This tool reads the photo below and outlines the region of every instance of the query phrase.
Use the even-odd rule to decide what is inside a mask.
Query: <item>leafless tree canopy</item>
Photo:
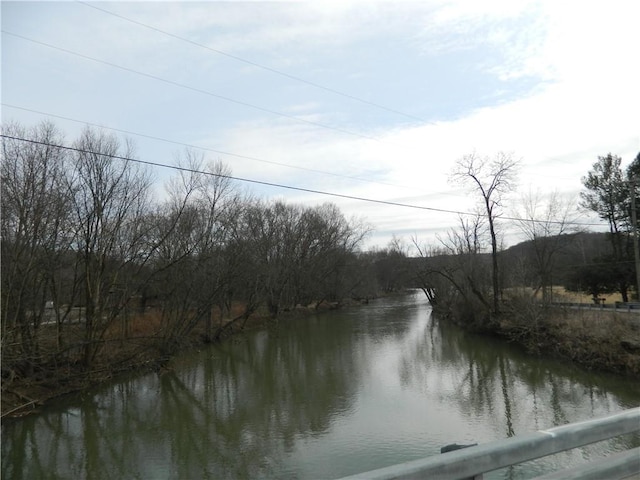
[[[451,181],[470,186],[479,196],[488,225],[491,243],[492,266],[493,306],[494,313],[498,313],[500,308],[500,296],[498,254],[498,236],[496,228],[496,220],[499,216],[504,196],[514,188],[519,162],[510,154],[499,152],[494,157],[480,156],[475,153],[464,156],[456,162],[451,177]]]
[[[242,193],[232,179],[230,169],[221,162],[210,162],[194,150],[186,150],[176,157],[182,168],[167,184],[165,200],[156,203],[151,196],[152,179],[148,170],[135,160],[133,143],[96,129],[86,128],[68,150],[55,146],[64,144],[61,133],[49,122],[30,129],[14,124],[3,126],[2,157],[2,291],[2,374],[10,377],[31,375],[35,369],[61,368],[65,364],[81,364],[88,373],[109,342],[119,341],[134,358],[140,348],[156,348],[162,356],[170,356],[197,327],[206,338],[214,339],[262,308],[274,316],[295,306],[326,301],[336,302],[353,295],[374,295],[360,276],[368,263],[357,250],[368,230],[361,222],[346,219],[334,204],[310,207],[255,200]],[[143,327],[145,341],[134,333]]]
[[[523,195],[520,202],[521,208],[517,209],[514,214],[518,221],[518,227],[532,246],[530,257],[526,259],[526,267],[529,277],[533,277],[531,281],[534,285],[534,295],[541,290],[544,302],[552,301],[552,291],[554,271],[554,260],[562,248],[566,246],[566,242],[563,237],[581,231],[575,224],[580,214],[577,210],[577,202],[571,198],[564,197],[556,191],[544,196],[538,191]]]

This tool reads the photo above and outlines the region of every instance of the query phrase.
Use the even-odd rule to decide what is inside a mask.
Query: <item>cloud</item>
[[[217,2],[105,3],[98,6],[209,46],[424,119],[420,122],[339,96],[140,27],[78,3],[3,4],[3,26],[44,41],[288,115],[334,127],[327,129],[160,83],[59,54],[3,36],[3,101],[82,119],[265,160],[261,161],[211,154],[230,164],[235,175],[336,193],[467,212],[475,207],[475,198],[447,181],[454,161],[472,151],[487,155],[506,150],[523,159],[520,189],[535,185],[575,193],[597,156],[612,152],[629,162],[640,150],[636,17],[638,8],[631,2],[522,1],[439,1],[423,2],[337,2],[273,3]],[[455,215],[334,198],[347,214],[364,214],[380,228],[377,238],[415,230],[427,235],[456,223]],[[272,189],[262,191],[304,203],[332,199],[299,192],[285,192]],[[148,150],[145,142],[140,157],[163,157],[167,145]]]

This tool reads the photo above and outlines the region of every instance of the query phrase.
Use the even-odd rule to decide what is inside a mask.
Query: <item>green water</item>
[[[440,447],[450,443],[480,443],[600,416],[640,405],[640,384],[618,376],[587,372],[559,361],[530,358],[500,341],[466,334],[456,328],[433,320],[424,296],[418,294],[378,300],[366,305],[295,321],[281,321],[277,328],[252,333],[177,359],[171,373],[138,375],[65,400],[31,417],[2,424],[2,478],[176,479],[275,478],[323,479],[339,477],[440,453]],[[489,474],[484,478],[529,478],[640,444],[635,434]]]

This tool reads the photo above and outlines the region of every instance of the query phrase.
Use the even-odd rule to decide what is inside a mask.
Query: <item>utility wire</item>
[[[179,40],[233,59],[330,92],[360,102],[394,113],[426,123],[436,125],[436,123],[351,95],[281,71],[208,46],[127,17],[80,0],[76,0],[76,2],[121,19]],[[384,141],[379,138],[349,131],[275,111],[199,89],[114,64],[104,61],[7,31],[2,30],[2,32],[22,39],[107,65],[201,93],[276,115],[354,136],[379,141]],[[362,181],[397,187],[407,188],[389,183],[372,181],[358,177],[341,175],[257,158],[195,146],[138,133],[101,126],[113,130],[167,142],[215,152],[231,156],[269,163],[276,165]],[[35,111],[34,112],[78,122],[78,120]],[[537,173],[531,173],[537,176],[551,178],[559,178]],[[447,192],[441,194],[459,196]],[[89,122],[84,123],[95,125]],[[16,106],[12,108],[22,108]]]
[[[115,159],[165,168],[186,172],[213,176],[226,179],[255,184],[304,192],[353,200],[410,208],[447,213],[453,213],[461,215],[477,215],[472,213],[400,203],[389,201],[373,199],[329,192],[282,184],[251,179],[230,175],[226,175],[174,165],[165,164],[157,162],[142,160],[134,158],[102,153],[79,148],[28,139],[9,135],[1,134],[0,137],[9,139],[82,153],[86,154],[104,156]]]
[[[30,42],[101,64],[115,68],[147,78],[153,79],[167,84],[223,100],[232,103],[303,123],[357,137],[380,142],[384,142],[380,138],[358,133],[324,124],[273,110],[229,97],[167,79],[120,65],[83,54],[24,36],[2,29],[2,33]]]
[[[370,106],[425,123],[432,123],[414,115],[408,114],[380,104],[366,100],[356,96],[301,78],[262,64],[248,60],[212,47],[166,31],[148,24],[141,22],[111,11],[80,0],[76,0],[78,3],[137,25],[173,38],[218,54],[235,60],[270,72],[314,87]]]
[[[475,213],[409,204],[336,193],[258,180],[204,171],[185,167],[142,160],[134,158],[102,153],[79,148],[45,142],[4,134],[0,134],[1,138],[19,141],[92,155],[105,156],[110,158],[152,166],[205,175],[248,183],[321,195],[371,203],[443,213],[449,213],[464,216],[488,216],[483,213]],[[503,216],[499,216],[500,219],[520,222],[585,226],[601,226],[601,224],[572,222],[566,221],[554,221],[527,219]]]
[[[425,192],[421,189],[385,182],[371,180],[355,176],[341,174],[273,161],[251,156],[239,154],[177,141],[151,135],[108,126],[76,119],[69,117],[50,113],[2,102],[2,106],[46,116],[59,119],[96,127],[122,133],[190,148],[217,153],[223,155],[255,161],[278,166],[316,173],[334,177],[355,180],[360,182],[388,186],[405,189],[409,189],[425,193],[429,195],[447,195],[457,197],[462,197],[464,196],[448,192]]]

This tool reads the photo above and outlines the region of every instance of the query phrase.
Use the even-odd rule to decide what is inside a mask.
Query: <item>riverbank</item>
[[[156,478],[160,477],[201,478],[335,478],[439,454],[442,445],[484,443],[605,415],[640,405],[640,383],[621,376],[590,372],[558,360],[528,356],[502,339],[470,335],[444,321],[435,321],[423,293],[374,300],[368,306],[336,310],[235,336],[221,344],[176,356],[164,374],[128,374],[85,393],[58,400],[41,414],[3,423],[3,478]],[[620,440],[601,442],[561,456],[564,468],[637,446],[627,437]],[[530,478],[558,469],[557,459],[549,458],[547,463],[526,464],[491,475],[497,479]]]
[[[489,312],[489,306],[473,298],[463,301],[443,302],[433,306],[436,315],[458,325],[464,330],[502,338],[521,347],[532,355],[550,357],[572,362],[590,370],[616,373],[640,379],[640,312],[600,308],[589,308],[590,304],[584,303],[585,308],[580,308],[575,302],[589,300],[586,296],[578,297],[561,289],[554,289],[554,298],[566,303],[545,304],[526,288],[506,292],[499,315]],[[615,296],[608,301],[617,301]]]
[[[549,356],[570,361],[591,370],[609,372],[640,378],[640,314],[610,311],[603,309],[579,309],[568,307],[542,307],[536,304],[517,304],[510,304],[510,308],[495,322],[491,332],[519,345],[532,355]]]
[[[549,356],[570,361],[592,370],[613,372],[633,377],[640,378],[640,315],[602,310],[581,310],[554,307],[542,308],[538,305],[512,303],[509,308],[491,328],[482,330],[484,334],[497,335],[524,348],[532,355]],[[150,312],[132,324],[127,340],[123,340],[115,335],[105,338],[105,345],[89,373],[82,368],[80,362],[45,366],[26,375],[2,379],[1,418],[22,416],[37,412],[40,408],[56,398],[81,391],[108,381],[120,375],[135,371],[156,371],[162,373],[171,367],[170,359],[161,353],[159,339],[152,334],[158,331],[157,316]],[[273,320],[263,311],[252,315],[244,322],[234,322],[217,341],[223,341],[245,331],[275,326],[279,320]],[[181,343],[176,354],[202,348],[209,343],[204,326],[198,325]],[[318,312],[314,307],[298,307],[281,313],[279,318],[303,318]],[[82,328],[77,325],[77,333],[70,324],[65,333],[65,341],[70,344],[77,340],[76,335]],[[320,311],[362,302],[348,302],[344,304],[322,304]],[[53,338],[52,332],[43,327],[40,335]],[[465,325],[458,319],[455,323]]]
[[[259,311],[240,321],[227,320],[217,336],[212,339],[204,325],[197,325],[182,339],[170,357],[163,350],[160,314],[152,310],[130,322],[126,338],[122,337],[119,325],[115,325],[105,335],[103,347],[88,371],[81,362],[82,325],[78,323],[66,325],[63,340],[66,345],[74,345],[78,352],[74,362],[74,355],[69,355],[70,361],[60,362],[53,360],[45,365],[29,365],[29,369],[24,371],[3,369],[0,419],[24,416],[38,412],[41,408],[55,399],[91,388],[131,372],[156,371],[161,374],[170,368],[171,358],[177,354],[199,349],[210,343],[224,341],[243,332],[270,327],[276,324],[280,318],[303,318],[321,311],[350,304],[323,303],[319,306],[300,307],[280,313],[278,319],[271,318],[267,312]],[[46,350],[55,340],[55,325],[41,325],[39,332],[41,349]]]

